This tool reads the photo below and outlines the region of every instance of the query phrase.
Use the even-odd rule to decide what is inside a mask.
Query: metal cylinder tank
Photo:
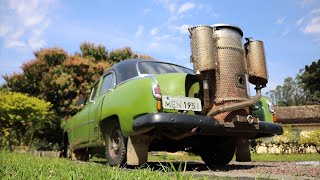
[[[247,65],[247,69],[249,77],[249,82],[258,86],[260,86],[265,87],[268,81],[268,77],[266,65],[266,60],[264,46],[263,42],[258,40],[251,41],[249,40],[245,45],[245,54]]]
[[[246,79],[246,70],[244,56],[244,51],[242,43],[242,39],[243,33],[239,27],[223,24],[212,25],[213,29],[213,41],[215,42],[214,53],[217,58],[216,79],[216,90],[216,94],[215,103],[222,103],[230,101],[241,101],[248,100],[247,88]]]
[[[194,66],[194,70],[195,72],[215,69],[216,63],[215,61],[216,59],[214,52],[215,44],[212,37],[213,31],[212,27],[208,26],[201,25],[197,26],[191,27],[189,29],[190,33],[191,45],[191,62],[193,62]]]

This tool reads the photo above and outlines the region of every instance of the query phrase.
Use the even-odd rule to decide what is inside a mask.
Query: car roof
[[[161,61],[144,59],[126,59],[128,60],[124,60],[112,66],[106,73],[113,72],[115,73],[117,81],[116,84],[118,84],[131,78],[139,76],[138,65],[140,62],[155,62],[160,63],[171,64],[177,66],[179,66],[185,68],[185,67],[175,64]],[[188,69],[187,67],[186,69]],[[190,71],[192,71],[191,69]]]
[[[131,78],[138,76],[137,64],[140,62],[144,61],[161,62],[159,61],[152,60],[136,59],[126,59],[128,60],[124,60],[112,66],[108,71],[112,71],[115,73],[117,80],[117,84],[118,84]]]

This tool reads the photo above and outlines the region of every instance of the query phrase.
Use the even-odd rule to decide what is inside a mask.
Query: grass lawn
[[[286,162],[284,161],[289,162],[306,161],[320,161],[320,155],[318,154],[285,154],[277,155],[269,154],[265,154],[259,155],[256,154],[252,155],[252,161],[266,161],[277,162],[279,161]]]
[[[159,180],[176,179],[193,179],[191,175],[184,172],[180,172],[174,169],[167,168],[163,168],[163,171],[154,171],[150,168],[146,167],[135,170],[126,170],[119,168],[97,163],[90,163],[74,162],[66,159],[60,158],[39,157],[27,154],[10,153],[2,151],[0,151],[0,180],[11,179],[58,179],[56,180],[65,179],[75,179],[79,180],[86,179],[102,179],[113,180],[134,179],[151,180],[155,179]],[[199,179],[208,179],[206,176]],[[171,173],[162,173],[164,172],[173,172]]]

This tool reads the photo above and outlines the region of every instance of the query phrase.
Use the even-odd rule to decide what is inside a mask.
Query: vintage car
[[[238,147],[240,153],[239,140],[269,136],[283,133],[281,126],[272,122],[273,120],[272,109],[268,107],[267,99],[263,98],[250,108],[251,115],[243,116],[235,116],[231,122],[221,122],[213,117],[202,113],[204,105],[204,100],[200,90],[199,76],[195,74],[193,70],[174,64],[151,60],[137,60],[129,59],[116,64],[108,70],[95,82],[90,95],[84,103],[80,98],[82,110],[64,123],[64,155],[71,158],[73,154],[79,160],[88,160],[90,154],[100,152],[96,150],[103,148],[103,153],[111,166],[126,164],[131,165],[140,165],[147,162],[148,152],[153,151],[166,151],[170,152],[187,151],[200,156],[209,167],[218,164],[225,164],[230,163]]]

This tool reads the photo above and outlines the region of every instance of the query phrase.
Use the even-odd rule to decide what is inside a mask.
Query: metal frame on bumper
[[[137,132],[147,132],[152,130],[156,128],[162,128],[174,130],[174,129],[182,131],[189,131],[197,127],[197,133],[201,135],[229,136],[239,136],[243,137],[254,138],[270,136],[277,134],[282,134],[283,130],[281,126],[277,124],[261,121],[255,124],[246,123],[240,122],[233,123],[233,122],[226,124],[220,123],[215,119],[209,116],[194,115],[171,113],[151,113],[139,117],[134,120],[133,126],[133,130]]]

